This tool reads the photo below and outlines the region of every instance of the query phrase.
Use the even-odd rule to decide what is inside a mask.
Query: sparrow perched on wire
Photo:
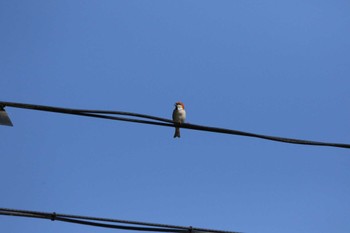
[[[175,110],[174,108],[172,117],[174,122],[180,124],[185,122],[186,116],[186,112],[184,106],[185,105],[181,102],[176,102],[175,105]],[[180,139],[180,128],[178,127],[176,127],[175,130],[174,138],[179,137]]]

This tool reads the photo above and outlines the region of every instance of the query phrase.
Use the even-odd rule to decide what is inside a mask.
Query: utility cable
[[[202,131],[243,136],[257,138],[274,141],[295,144],[318,146],[325,146],[332,147],[345,148],[350,149],[350,144],[338,143],[322,142],[289,138],[273,136],[264,135],[241,131],[222,128],[205,126],[186,123],[179,124],[172,121],[168,119],[142,114],[128,112],[114,111],[88,110],[78,109],[61,108],[49,106],[36,105],[19,103],[5,102],[0,101],[0,107],[11,107],[43,111],[67,114],[78,115],[82,116],[114,120],[146,124],[170,127],[176,127]],[[139,118],[149,119],[151,120],[143,120],[132,118],[112,116],[110,115],[117,115],[130,116]]]
[[[100,227],[117,229],[126,230],[138,231],[159,232],[172,232],[179,233],[177,232],[186,233],[195,232],[202,233],[237,233],[239,232],[217,230],[201,228],[190,227],[170,225],[164,224],[150,223],[134,221],[114,219],[107,218],[91,217],[75,215],[61,214],[53,212],[53,213],[33,211],[23,210],[10,209],[6,208],[0,208],[0,215],[23,217],[35,218],[48,219],[54,221],[60,221],[78,224]],[[123,225],[110,224],[102,223],[103,222],[109,222],[123,224]],[[132,225],[138,225],[143,227],[134,226]]]

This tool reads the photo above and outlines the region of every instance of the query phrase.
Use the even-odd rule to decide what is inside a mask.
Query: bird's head
[[[176,108],[179,109],[185,109],[184,104],[181,102],[176,102],[175,105]]]

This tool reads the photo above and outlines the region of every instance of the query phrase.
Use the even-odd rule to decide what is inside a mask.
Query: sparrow
[[[184,106],[185,105],[181,102],[176,102],[175,105],[175,109],[173,111],[172,118],[175,123],[179,123],[180,124],[185,122],[186,116],[186,112]],[[175,130],[174,138],[179,137],[180,139],[180,128],[178,127],[176,127]]]

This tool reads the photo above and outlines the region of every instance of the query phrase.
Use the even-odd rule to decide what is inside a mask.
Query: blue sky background
[[[170,118],[175,101],[184,101],[187,112],[187,122],[271,135],[350,144],[350,90],[350,1],[330,1],[296,0],[292,1],[198,0],[152,0],[54,1],[48,0],[26,1],[0,1],[0,71],[1,101],[19,102],[75,108],[128,111]],[[172,139],[174,129],[170,128],[7,108],[15,127],[0,127],[1,164],[0,175],[1,182],[0,207],[94,216],[247,232],[289,233],[350,232],[350,151],[345,149],[294,145],[236,136],[225,135],[182,129],[182,139]],[[0,228],[4,232],[75,232],[116,232],[116,230],[95,228],[52,221],[0,216]]]

